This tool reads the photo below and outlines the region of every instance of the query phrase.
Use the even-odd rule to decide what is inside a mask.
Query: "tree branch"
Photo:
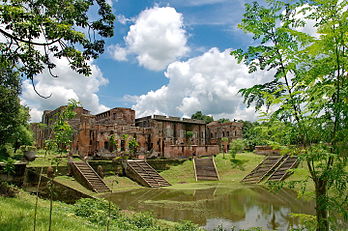
[[[19,38],[18,38],[7,32],[1,29],[0,28],[0,32],[6,36],[9,37],[14,40],[18,40],[18,41],[34,45],[43,46],[51,45],[57,42],[63,38],[59,38],[48,43],[40,43],[26,40]]]

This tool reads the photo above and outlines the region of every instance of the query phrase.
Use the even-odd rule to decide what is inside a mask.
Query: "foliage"
[[[181,223],[175,226],[175,231],[198,231],[202,230],[198,227],[198,225],[191,223],[193,222],[187,221],[182,221]]]
[[[192,114],[191,119],[202,120],[206,122],[207,124],[214,121],[213,116],[204,115],[201,111],[197,111],[196,113]]]
[[[225,123],[232,122],[227,118],[222,118],[217,121],[220,123]]]
[[[28,151],[35,151],[36,149],[36,147],[35,146],[27,145],[22,145],[20,148],[23,152]]]
[[[18,125],[17,129],[14,129],[12,134],[14,139],[13,147],[15,152],[23,145],[32,145],[33,143],[33,134],[30,128],[29,122],[28,122],[30,118],[29,112],[29,108],[21,105],[19,109],[18,118]]]
[[[52,131],[51,137],[47,142],[47,148],[51,150],[56,151],[59,153],[63,153],[68,151],[68,146],[71,144],[73,136],[74,130],[69,123],[69,120],[75,117],[76,114],[74,110],[78,105],[79,104],[76,100],[70,99],[68,105],[61,110],[60,110],[55,114],[53,119],[54,119],[53,123],[51,127]]]
[[[110,230],[135,230],[133,231],[141,230],[145,231],[146,230],[152,231],[159,230],[168,231],[172,230],[179,231],[199,231],[198,226],[188,221],[182,223],[177,225],[173,229],[163,228],[157,224],[157,220],[149,213],[136,213],[129,216],[122,213],[115,205],[111,203],[110,216]],[[101,226],[105,226],[108,222],[109,202],[101,199],[96,199],[84,198],[79,200],[75,203],[74,210],[75,215],[85,218],[90,222]]]
[[[109,138],[109,145],[111,148],[111,150],[115,150],[116,153],[118,149],[118,144],[116,139],[114,135],[111,135]]]
[[[192,138],[194,134],[193,131],[186,131],[186,138],[188,139]]]
[[[15,197],[18,193],[19,192],[18,188],[4,181],[0,181],[0,196],[9,197]]]
[[[262,127],[266,125],[265,123],[253,122],[246,121],[242,121],[243,125],[243,138],[246,142],[246,148],[250,150],[254,150],[256,145],[266,145],[268,140],[268,136],[262,132],[263,131]]]
[[[135,214],[129,222],[139,228],[150,228],[154,226],[155,226],[155,219],[150,213],[142,212],[144,213],[139,213]]]
[[[298,228],[294,228],[290,230],[292,231],[300,231],[304,230],[308,231],[312,231],[316,230],[316,217],[312,215],[304,214],[290,214],[291,217],[297,218],[299,219],[301,224],[303,224]]]
[[[8,160],[4,160],[4,165],[2,171],[3,172],[8,176],[15,173],[15,160],[11,158],[6,159]]]
[[[9,153],[5,147],[6,144],[10,144],[15,147],[15,151],[18,149],[20,145],[28,145],[32,143],[32,135],[30,131],[28,122],[29,118],[29,109],[26,107],[20,105],[20,101],[18,97],[20,93],[20,82],[18,74],[14,72],[9,66],[11,62],[1,55],[0,56],[0,125],[0,157],[8,157]]]
[[[84,198],[79,200],[75,203],[74,209],[74,213],[78,216],[86,218],[89,221],[96,224],[104,226],[107,224],[109,207],[108,201],[97,199]],[[113,204],[112,203],[110,210],[110,218],[113,219],[117,219],[120,215],[120,209],[118,208]]]
[[[111,7],[107,4],[105,0],[89,1],[85,0],[67,0],[59,1],[55,0],[47,1],[29,1],[19,0],[15,1],[3,1],[0,5],[0,23],[2,26],[0,29],[0,35],[4,38],[0,44],[0,49],[1,57],[9,61],[7,67],[11,70],[24,76],[33,81],[35,75],[40,74],[46,67],[53,77],[57,76],[52,73],[56,65],[54,62],[57,58],[66,58],[69,62],[70,67],[74,70],[85,75],[91,75],[91,70],[87,60],[96,59],[104,50],[104,44],[103,37],[109,37],[113,36],[113,25],[115,18],[111,11]],[[94,17],[88,17],[92,12]]]
[[[264,121],[268,124],[267,131],[270,141],[281,146],[296,145],[293,149],[301,160],[306,161],[309,170],[316,190],[317,231],[329,230],[329,222],[335,219],[328,217],[328,210],[337,210],[340,205],[347,205],[347,197],[333,194],[332,191],[337,190],[347,193],[347,184],[348,174],[346,168],[347,164],[348,122],[348,82],[346,77],[348,60],[347,51],[348,30],[347,19],[348,13],[345,9],[348,5],[348,1],[326,0],[319,0],[309,1],[305,4],[301,1],[296,1],[291,4],[280,1],[269,0],[267,6],[262,6],[255,2],[251,4],[246,4],[246,10],[240,28],[251,34],[258,45],[249,47],[246,51],[239,49],[231,53],[249,67],[249,72],[260,70],[273,71],[273,79],[267,83],[259,84],[247,89],[240,90],[248,106],[255,105],[256,110],[260,110]],[[301,31],[307,19],[316,20],[315,28],[317,32],[317,38]],[[339,212],[345,216],[344,210]],[[290,151],[288,147],[284,149]]]
[[[226,149],[225,151],[223,143],[227,143],[229,140],[227,137],[223,137],[221,138],[220,149],[223,153],[223,157],[225,158],[224,153],[225,155]],[[227,147],[226,148],[227,150]]]
[[[17,129],[20,124],[19,117],[18,118],[20,107],[18,95],[20,94],[19,77],[17,73],[13,73],[10,67],[8,67],[9,61],[4,58],[5,57],[0,56],[0,110],[0,155],[4,155],[7,154],[6,150],[4,146],[7,143],[14,143],[13,131]]]
[[[236,154],[243,151],[245,147],[245,141],[242,139],[236,139],[231,141],[230,146],[229,152],[231,155],[233,160],[234,159],[235,159]]]
[[[137,148],[139,145],[135,138],[132,138],[129,142],[128,144],[130,152],[133,154],[135,154],[137,150]]]

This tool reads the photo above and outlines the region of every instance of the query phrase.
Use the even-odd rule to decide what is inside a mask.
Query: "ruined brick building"
[[[204,121],[183,118],[154,115],[135,119],[135,111],[129,108],[114,108],[102,113],[93,116],[89,111],[81,107],[75,109],[76,114],[75,118],[69,121],[75,132],[71,149],[71,153],[77,153],[83,156],[87,155],[120,154],[129,153],[129,141],[134,138],[138,142],[137,153],[149,157],[160,157],[169,158],[186,157],[194,155],[208,155],[217,154],[222,146],[221,138],[226,136],[230,140],[242,137],[242,124],[235,122],[223,124],[213,122],[207,125]],[[64,105],[52,111],[44,111],[42,118],[42,124],[37,123],[33,123],[31,127],[35,135],[36,145],[40,148],[44,147],[44,141],[51,136],[50,125],[54,120],[56,113],[64,108]],[[110,137],[114,138],[115,142],[110,141]]]

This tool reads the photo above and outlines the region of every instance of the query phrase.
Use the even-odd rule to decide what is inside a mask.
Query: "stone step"
[[[110,191],[110,190],[107,186],[97,174],[93,169],[93,168],[88,165],[87,163],[79,162],[73,162],[73,164],[82,174],[82,176],[85,180],[90,186],[94,191],[99,192],[103,192]]]
[[[149,187],[155,187],[170,186],[170,184],[162,177],[158,174],[156,170],[151,167],[146,161],[127,161],[128,166],[132,169],[132,171],[140,177],[146,182],[147,182]]]

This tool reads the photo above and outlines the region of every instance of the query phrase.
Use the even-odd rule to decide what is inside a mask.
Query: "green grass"
[[[66,154],[62,154],[51,152],[45,153],[45,150],[38,150],[36,154],[38,157],[33,161],[29,162],[28,166],[31,167],[44,167],[54,165],[56,164],[52,164],[52,160],[56,158],[57,159],[60,161],[59,164],[61,166],[67,165],[68,160],[66,156]],[[77,157],[76,157],[75,157],[72,159],[77,161],[81,159]]]
[[[195,181],[193,165],[192,160],[188,160],[179,165],[169,167],[171,168],[160,173],[168,182],[172,184],[171,189],[197,189],[206,188],[218,185],[220,187],[237,188],[245,186],[239,182],[266,157],[263,156],[248,152],[250,153],[240,153],[236,155],[237,164],[230,162],[232,158],[230,154],[220,154],[215,157],[216,165],[219,173],[220,181]],[[113,192],[117,192],[140,188],[143,187],[126,177],[121,177],[116,175],[114,176],[107,176],[103,179]],[[96,193],[87,189],[76,181],[74,178],[66,176],[60,176],[55,178],[58,182],[78,190],[86,194],[93,196],[100,196]],[[289,177],[286,181],[296,181],[305,179],[309,174],[305,163],[301,163],[293,175]],[[307,190],[313,193],[314,189],[313,184],[309,182]],[[36,165],[41,164],[38,161]],[[294,189],[300,189],[298,187]]]
[[[186,160],[182,165],[173,166],[168,170],[161,172],[161,175],[173,185],[169,188],[178,189],[196,189],[210,187],[214,185],[218,184],[223,187],[239,187],[243,185],[239,183],[245,175],[249,173],[252,169],[256,167],[259,162],[265,157],[251,153],[241,153],[236,155],[236,158],[240,164],[236,165],[232,165],[231,159],[232,159],[230,154],[220,154],[215,157],[215,162],[219,173],[220,181],[195,181],[193,165],[192,160]]]
[[[0,229],[6,231],[22,231],[33,230],[35,197],[24,192],[20,192],[17,198],[10,198],[0,197]],[[86,231],[99,230],[103,230],[103,228],[89,223],[87,221],[76,216],[72,213],[67,212],[67,208],[71,207],[71,206],[58,202],[54,202],[52,230],[67,231],[71,231],[82,230]],[[48,231],[49,209],[49,201],[39,199],[39,204],[37,218],[37,231]]]
[[[84,207],[73,205],[69,205],[59,202],[53,202],[52,227],[52,231],[98,231],[106,229],[107,211],[99,207],[93,206],[101,202],[94,201],[96,203],[87,202]],[[5,231],[24,231],[33,230],[35,202],[36,197],[25,192],[20,191],[16,198],[9,198],[0,196],[0,230]],[[119,230],[126,230],[143,231],[147,230],[168,231],[179,231],[186,230],[199,231],[199,228],[191,223],[186,225],[154,218],[150,215],[145,213],[128,212],[120,211],[115,219],[110,222],[110,230],[114,231]],[[47,231],[49,219],[49,200],[39,199],[36,230],[39,231]],[[91,210],[91,216],[87,215],[89,210]],[[102,207],[107,208],[107,201],[105,205]],[[188,226],[196,228],[187,229]],[[78,208],[79,213],[76,212]]]
[[[116,176],[108,176],[104,177],[104,181],[113,192],[129,190],[134,189],[141,188],[143,187],[130,179],[126,177],[122,177],[118,176],[114,175]]]

